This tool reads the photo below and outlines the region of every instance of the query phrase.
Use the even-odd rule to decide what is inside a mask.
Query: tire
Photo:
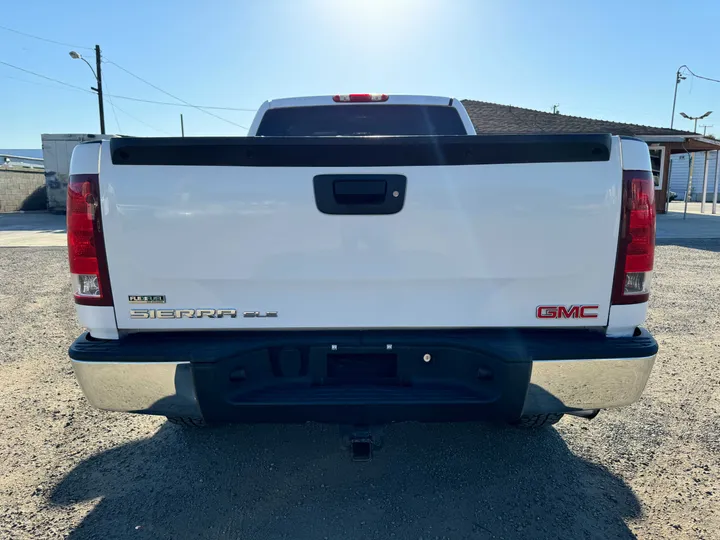
[[[184,428],[202,428],[208,426],[202,418],[182,417],[166,417],[168,421],[172,423],[180,426]]]
[[[524,429],[534,429],[541,428],[553,425],[560,421],[564,415],[561,413],[552,413],[548,414],[540,414],[536,415],[522,416],[518,421],[513,424],[516,427]]]

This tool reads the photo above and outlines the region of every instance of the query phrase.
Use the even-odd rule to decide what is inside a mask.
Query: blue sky
[[[660,126],[669,126],[676,68],[685,63],[697,74],[720,79],[720,58],[715,37],[720,22],[720,2],[696,2],[682,12],[678,3],[634,0],[595,2],[576,1],[390,0],[203,0],[127,0],[111,2],[51,2],[26,0],[4,3],[0,24],[49,39],[90,48],[100,43],[105,58],[193,104],[256,109],[266,98],[348,92],[378,92],[444,95],[503,103],[549,111],[558,102],[561,113]],[[41,133],[98,132],[97,99],[93,95],[64,87],[0,64],[0,148],[39,148]],[[187,135],[244,135],[243,129],[192,109],[115,99],[118,126],[111,104],[106,100],[107,131],[146,136],[180,133],[179,114],[184,113]],[[93,85],[92,73],[82,61],[69,58],[70,48],[31,39],[0,29],[0,60],[83,88]],[[680,85],[677,110],[697,115],[709,110],[717,110],[705,123],[717,125],[707,130],[720,135],[720,84],[690,78]],[[162,101],[175,101],[110,64],[103,66],[106,93]],[[249,126],[252,112],[212,111],[234,123]],[[677,116],[674,127],[691,130],[693,124]],[[81,50],[91,62],[93,51]]]

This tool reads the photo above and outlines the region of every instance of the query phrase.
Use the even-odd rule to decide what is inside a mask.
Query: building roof
[[[519,134],[542,133],[610,133],[614,135],[636,136],[649,135],[666,136],[670,135],[699,137],[694,133],[672,129],[593,119],[547,112],[512,106],[473,100],[462,100],[478,134]]]

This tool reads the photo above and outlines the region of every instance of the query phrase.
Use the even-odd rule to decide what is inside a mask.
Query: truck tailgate
[[[482,327],[549,327],[606,326],[608,317],[621,207],[621,163],[619,138],[592,136],[420,137],[344,139],[116,139],[101,145],[100,174],[104,236],[118,328],[131,330]],[[320,211],[319,177],[329,178],[332,194],[341,200],[347,187],[359,202],[371,207],[384,185],[393,211],[374,214]],[[568,310],[577,305],[597,306],[595,318],[538,318],[537,306],[565,306]],[[212,317],[196,310],[237,310],[237,316]],[[131,310],[167,310],[141,319],[131,316]],[[370,192],[358,195],[358,186]]]

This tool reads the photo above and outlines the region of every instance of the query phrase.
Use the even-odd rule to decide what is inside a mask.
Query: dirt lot
[[[5,412],[0,441],[0,538],[286,538],[397,539],[472,538],[720,538],[720,285],[720,240],[704,240],[660,247],[649,324],[661,344],[661,353],[643,399],[632,407],[603,413],[591,422],[569,417],[553,428],[535,434],[481,425],[397,425],[387,429],[387,447],[369,464],[351,463],[339,445],[334,426],[244,426],[187,432],[160,419],[101,412],[89,408],[76,384],[65,351],[79,332],[71,305],[64,249],[0,248],[0,406]]]

